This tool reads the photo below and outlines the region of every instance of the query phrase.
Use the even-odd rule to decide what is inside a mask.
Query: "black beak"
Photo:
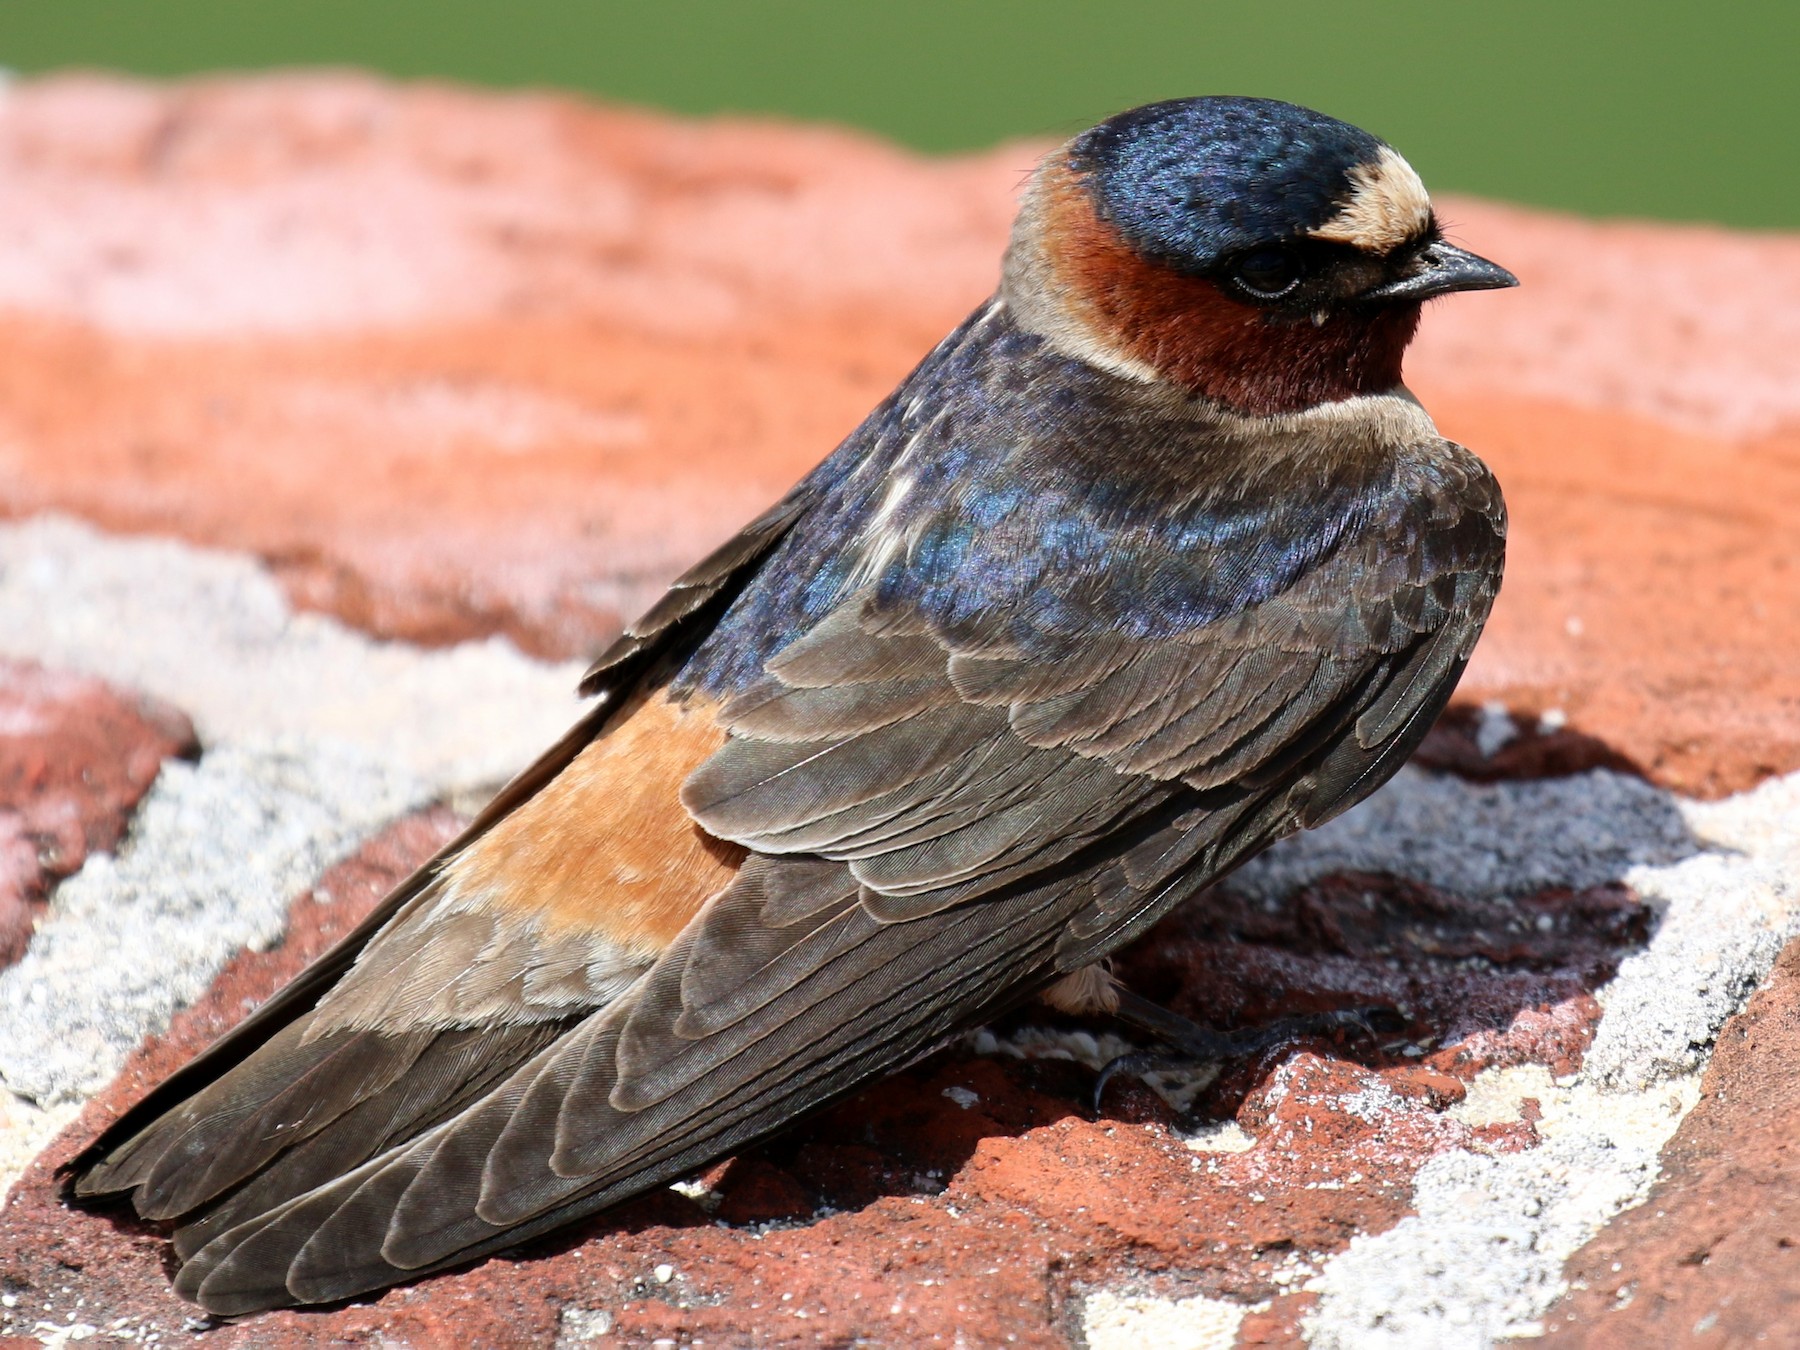
[[[1519,281],[1512,273],[1494,263],[1439,239],[1428,243],[1403,264],[1403,276],[1362,293],[1360,299],[1379,302],[1416,302],[1452,292],[1516,287]]]

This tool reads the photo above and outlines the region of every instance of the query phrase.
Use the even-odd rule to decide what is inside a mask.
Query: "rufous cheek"
[[[1038,184],[1041,246],[1067,321],[1104,358],[1095,362],[1117,369],[1142,368],[1189,391],[1251,416],[1288,413],[1361,394],[1385,391],[1399,385],[1401,358],[1417,313],[1333,313],[1322,326],[1237,301],[1207,278],[1185,275],[1141,257],[1096,211],[1087,187],[1064,164],[1048,166]]]

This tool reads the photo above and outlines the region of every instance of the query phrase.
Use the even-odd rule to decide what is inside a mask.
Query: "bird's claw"
[[[1138,1051],[1116,1056],[1101,1068],[1093,1087],[1089,1103],[1090,1115],[1097,1117],[1101,1114],[1102,1101],[1106,1087],[1115,1075],[1123,1072],[1137,1078],[1151,1072],[1176,1071],[1192,1067],[1201,1062],[1190,1057]]]

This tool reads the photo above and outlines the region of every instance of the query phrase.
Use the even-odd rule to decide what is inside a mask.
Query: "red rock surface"
[[[334,75],[156,86],[83,78],[25,82],[0,106],[0,174],[10,205],[0,228],[0,511],[72,510],[114,528],[171,532],[261,553],[300,599],[378,633],[429,641],[502,631],[537,653],[571,655],[603,639],[669,577],[817,460],[993,282],[1015,192],[1041,145],[932,162],[850,133],[756,122],[688,123],[546,96],[497,97]],[[1571,726],[1679,790],[1717,795],[1800,764],[1800,618],[1792,545],[1800,520],[1800,240],[1688,228],[1596,224],[1458,199],[1443,204],[1457,237],[1516,266],[1523,289],[1433,306],[1410,373],[1447,432],[1478,447],[1498,469],[1514,509],[1510,578],[1466,690],[1533,714],[1559,708]]]
[[[570,655],[609,635],[691,559],[769,501],[832,445],[973,300],[990,287],[1026,150],[933,164],[843,131],[688,123],[546,97],[499,98],[325,76],[161,89],[85,79],[18,88],[0,111],[0,178],[19,207],[0,227],[0,504],[14,514],[56,505],[118,528],[167,531],[256,551],[274,562],[299,598],[381,633],[434,642],[502,630],[536,652]]]
[[[194,750],[194,730],[180,713],[151,699],[121,693],[96,680],[0,660],[0,966],[19,958],[53,883],[78,871],[90,852],[110,852],[118,842],[134,807],[152,783],[164,758]]]
[[[208,1345],[272,1347],[325,1343],[548,1344],[564,1308],[606,1309],[625,1345],[669,1337],[718,1345],[875,1344],[1067,1345],[1087,1289],[1129,1278],[1137,1287],[1258,1299],[1278,1291],[1291,1253],[1337,1250],[1359,1229],[1386,1227],[1406,1212],[1417,1165],[1445,1147],[1515,1150],[1536,1140],[1528,1121],[1471,1128],[1444,1114],[1479,1068],[1526,1059],[1577,1066],[1599,1012],[1589,993],[1643,937],[1646,914],[1620,890],[1545,893],[1498,911],[1411,883],[1351,875],[1320,881],[1279,917],[1223,894],[1168,919],[1128,956],[1123,972],[1134,987],[1214,1026],[1252,1025],[1315,1008],[1386,1004],[1407,1010],[1405,1031],[1377,1039],[1304,1037],[1233,1065],[1196,1098],[1188,1123],[1237,1119],[1255,1139],[1244,1152],[1199,1152],[1186,1145],[1164,1100],[1131,1079],[1115,1080],[1099,1119],[1086,1112],[1093,1071],[1064,1060],[974,1056],[967,1047],[941,1053],[708,1175],[713,1195],[702,1205],[665,1191],[512,1256],[337,1310],[265,1315],[212,1332]],[[170,1294],[164,1247],[147,1225],[63,1209],[50,1173],[96,1129],[256,1005],[346,929],[396,880],[455,831],[456,820],[441,810],[393,827],[296,903],[287,942],[270,952],[238,956],[199,1003],[140,1051],[112,1085],[25,1175],[0,1219],[0,1250],[14,1254],[0,1273],[21,1324],[82,1322],[173,1334],[193,1311]]]
[[[1663,1176],[1644,1204],[1623,1215],[1571,1262],[1567,1273],[1575,1292],[1548,1316],[1546,1345],[1622,1350],[1645,1346],[1735,1346],[1792,1344],[1800,1327],[1800,1155],[1794,1139],[1800,1117],[1800,946],[1790,945],[1769,980],[1744,1012],[1726,1025],[1704,1080],[1702,1098],[1662,1154]]]
[[[71,510],[116,529],[159,531],[260,553],[299,599],[379,634],[433,642],[503,631],[536,653],[569,654],[601,640],[668,577],[817,460],[992,283],[1015,189],[1041,146],[928,162],[852,134],[763,123],[688,123],[543,96],[503,97],[311,75],[159,87],[86,79],[25,82],[0,107],[0,511]],[[1089,1071],[1068,1062],[943,1053],[710,1175],[707,1204],[658,1195],[534,1249],[341,1310],[271,1315],[213,1331],[208,1345],[550,1343],[565,1308],[605,1309],[622,1343],[793,1344],[1068,1344],[1092,1287],[1274,1299],[1243,1326],[1245,1344],[1292,1344],[1310,1298],[1281,1283],[1292,1252],[1328,1252],[1406,1212],[1414,1170],[1437,1149],[1530,1147],[1529,1119],[1473,1130],[1445,1112],[1479,1068],[1525,1060],[1573,1069],[1600,1014],[1591,992],[1644,936],[1644,910],[1616,890],[1537,895],[1499,913],[1403,880],[1337,876],[1314,885],[1279,917],[1225,899],[1172,917],[1122,962],[1133,987],[1223,1027],[1323,1007],[1392,1004],[1407,1014],[1403,1035],[1305,1040],[1230,1066],[1194,1100],[1195,1121],[1240,1120],[1255,1142],[1241,1153],[1190,1150],[1162,1098],[1127,1080],[1088,1118]],[[1410,376],[1446,432],[1479,448],[1506,484],[1514,520],[1507,586],[1455,712],[1427,746],[1428,762],[1483,777],[1626,767],[1685,792],[1720,795],[1800,765],[1800,587],[1800,239],[1576,221],[1471,202],[1447,203],[1456,237],[1518,269],[1525,288],[1433,307]],[[1783,1095],[1752,1091],[1762,1073],[1783,1074],[1799,991],[1790,956],[1777,983],[1732,1030],[1658,1198],[1607,1232],[1573,1267],[1591,1286],[1553,1319],[1563,1335],[1678,1341],[1683,1317],[1749,1333],[1785,1308]],[[0,1327],[83,1322],[176,1334],[190,1311],[169,1296],[163,1246],[145,1229],[60,1208],[48,1172],[113,1113],[280,985],[453,827],[442,813],[398,827],[300,901],[282,947],[240,957],[39,1161],[0,1218],[0,1285],[18,1301]],[[1490,699],[1511,708],[1524,733],[1490,757],[1477,748],[1473,705]],[[1637,1298],[1602,1316],[1615,1287],[1633,1271]],[[1763,1286],[1739,1296],[1739,1265]]]
[[[1441,397],[1421,390],[1447,434],[1479,448],[1505,486],[1510,516],[1507,574],[1502,594],[1460,691],[1466,701],[1499,699],[1528,717],[1560,709],[1571,728],[1602,743],[1664,785],[1688,795],[1721,796],[1800,766],[1800,528],[1800,427],[1766,439],[1736,442],[1674,430],[1647,420],[1510,398]]]

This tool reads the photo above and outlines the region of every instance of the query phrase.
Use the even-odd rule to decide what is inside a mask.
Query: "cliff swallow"
[[[1444,241],[1422,182],[1393,148],[1344,122],[1276,101],[1205,97],[1155,104],[1108,119],[1047,157],[1030,181],[995,293],[785,498],[688,573],[592,667],[582,687],[597,706],[335,950],[105,1132],[69,1169],[76,1196],[126,1193],[140,1215],[173,1223],[179,1293],[220,1314],[348,1298],[493,1252],[702,1169],[1032,996],[1104,1010],[1117,999],[1103,962],[1177,904],[1275,840],[1343,812],[1394,773],[1447,702],[1500,584],[1505,522],[1500,490],[1478,458],[1444,439],[1401,381],[1401,357],[1431,296],[1515,284],[1508,272]]]

